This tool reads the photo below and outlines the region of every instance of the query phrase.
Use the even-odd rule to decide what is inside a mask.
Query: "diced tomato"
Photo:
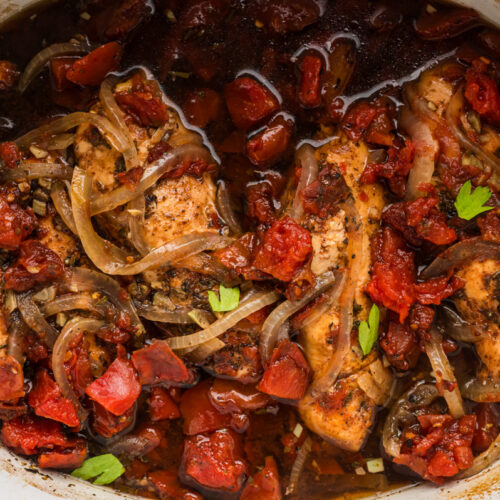
[[[22,158],[22,155],[18,148],[17,144],[14,142],[4,142],[0,144],[0,158],[4,163],[7,168],[13,168],[17,167]]]
[[[321,102],[320,75],[323,63],[320,57],[308,54],[303,59],[301,67],[301,75],[300,86],[298,90],[298,98],[302,105],[308,108],[313,108],[319,106]]]
[[[200,434],[186,438],[184,446],[183,466],[187,481],[191,480],[195,484],[210,489],[220,490],[225,492],[236,493],[241,489],[244,481],[247,467],[243,457],[240,441],[237,435],[228,430],[218,430],[210,434]]]
[[[176,471],[158,470],[148,474],[149,478],[154,485],[161,499],[170,500],[170,499],[179,500],[203,500],[201,495],[182,486],[179,482]]]
[[[87,446],[84,439],[77,439],[75,446],[62,451],[51,451],[40,454],[38,458],[38,464],[40,468],[63,469],[74,469],[80,467],[84,461],[87,455]]]
[[[36,414],[39,416],[58,421],[70,427],[76,427],[80,426],[80,422],[77,416],[75,408],[72,402],[68,399],[62,396],[61,390],[57,384],[48,373],[46,370],[41,369],[37,373],[35,379],[35,385],[28,395],[28,403],[34,409]]]
[[[256,125],[271,114],[279,109],[279,104],[278,100],[270,90],[260,83],[253,79],[248,77],[241,77],[226,85],[225,90],[225,94],[226,104],[234,124],[239,128],[244,129],[248,129]]]
[[[188,94],[183,104],[182,108],[187,120],[193,125],[203,128],[213,121],[217,119],[221,112],[222,108],[222,100],[219,94],[214,90],[206,88],[194,91]]]
[[[154,162],[160,158],[166,153],[172,149],[172,147],[167,140],[161,140],[150,149],[149,154],[147,159],[147,163],[151,163]]]
[[[133,425],[135,420],[135,405],[129,408],[124,414],[117,416],[111,413],[98,403],[93,402],[93,409],[90,420],[91,422],[91,427],[94,432],[104,437],[108,438],[112,437],[122,431]]]
[[[238,422],[233,419],[232,415],[222,413],[211,401],[209,394],[211,383],[209,379],[198,384],[194,387],[186,391],[181,397],[180,410],[184,421],[183,426],[183,432],[187,435],[193,435],[205,432],[209,432],[228,427],[238,427]]]
[[[149,410],[152,421],[158,421],[168,419],[176,419],[180,417],[180,413],[179,409],[166,389],[162,387],[152,387],[151,392],[149,406]]]
[[[50,60],[50,68],[54,86],[56,91],[60,92],[66,90],[74,85],[67,77],[68,72],[79,58],[77,57],[57,57]]]
[[[89,356],[89,347],[88,342],[84,339],[82,334],[82,338],[78,340],[71,345],[65,360],[65,368],[76,394],[80,397],[85,394],[85,389],[93,380]]]
[[[16,83],[19,77],[20,73],[16,65],[9,61],[4,60],[0,60],[0,90],[6,90],[12,88]]]
[[[390,321],[388,332],[382,338],[379,343],[386,355],[388,360],[397,370],[406,371],[416,366],[420,353],[419,342],[415,331],[411,329],[409,325],[405,322],[404,324],[397,323]]]
[[[138,75],[133,78],[133,85],[131,91],[127,93],[120,93],[115,96],[117,102],[124,111],[133,118],[136,123],[145,127],[158,127],[164,125],[168,119],[168,109],[161,96],[152,85],[145,81]]]
[[[272,224],[276,219],[275,214],[276,210],[274,205],[273,192],[270,182],[264,181],[248,184],[245,190],[246,206],[246,210],[248,217],[263,224]]]
[[[67,447],[69,442],[62,432],[61,424],[55,421],[33,416],[24,415],[14,419],[4,422],[1,431],[1,436],[5,445],[11,448],[17,453],[25,455],[31,455],[35,454],[41,449],[52,449],[55,447]]]
[[[100,84],[110,72],[118,68],[122,54],[122,48],[118,42],[111,42],[97,48],[89,54],[76,61],[66,73],[66,78],[73,83],[84,86],[96,86]]]
[[[498,426],[499,422],[499,417],[495,405],[490,403],[481,403],[476,407],[475,412],[477,416],[477,426],[475,430],[472,445],[473,451],[482,452],[488,449],[497,436],[499,432]]]
[[[477,223],[480,229],[482,238],[485,240],[500,243],[500,209],[499,209],[489,211],[484,217],[477,218]]]
[[[427,470],[428,470],[428,473],[434,476],[445,477],[451,477],[455,475],[460,471],[452,456],[444,451],[438,450],[430,460]]]
[[[113,361],[104,374],[89,385],[85,391],[90,398],[97,402],[114,415],[119,416],[124,414],[127,410],[131,408],[139,396],[141,389],[137,374],[131,361],[118,357]]]
[[[262,378],[257,387],[261,391],[265,393],[282,399],[293,400],[297,400],[303,397],[308,385],[311,373],[310,368],[302,352],[296,343],[283,339],[274,350],[269,364],[265,370]]]
[[[481,59],[473,60],[472,67],[466,73],[466,78],[465,97],[470,103],[475,111],[485,118],[488,121],[495,125],[500,125],[500,93],[494,80],[486,74],[487,65]]]
[[[265,407],[271,402],[271,398],[267,395],[258,391],[254,384],[245,384],[235,381],[217,378],[214,381],[209,391],[209,398],[212,403],[217,409],[223,413],[227,413],[243,411],[254,411]]]
[[[114,9],[112,14],[108,19],[108,23],[105,32],[106,37],[110,39],[119,39],[123,38],[137,26],[151,11],[149,2],[146,0],[122,0],[118,7]]]
[[[247,156],[253,164],[261,167],[271,165],[276,162],[287,149],[291,140],[292,125],[290,121],[285,120],[282,116],[278,116],[269,123],[268,127],[250,138],[246,146]]]
[[[371,104],[363,101],[355,104],[348,110],[343,120],[342,125],[346,133],[351,140],[357,140],[361,139],[364,133],[377,115],[377,109]]]
[[[469,446],[460,446],[454,448],[453,453],[455,462],[459,470],[464,470],[470,467],[474,460],[474,456],[472,450]]]
[[[415,298],[422,304],[432,304],[439,305],[443,299],[447,298],[454,294],[457,290],[461,289],[466,284],[463,280],[454,276],[449,280],[447,276],[432,278],[424,282],[414,284]]]
[[[4,275],[5,288],[20,292],[28,290],[38,283],[44,283],[55,280],[64,274],[64,265],[59,256],[37,240],[25,240],[20,245],[20,251],[16,263],[7,269]]]
[[[208,163],[202,159],[196,159],[192,160],[188,159],[184,159],[172,169],[165,173],[162,178],[170,178],[172,179],[179,178],[184,175],[190,175],[194,177],[200,177],[206,172],[211,173],[215,172],[217,168],[216,164],[212,163]]]
[[[178,384],[189,383],[193,381],[194,377],[193,373],[189,370],[184,363],[172,350],[166,341],[156,340],[150,345],[132,353],[132,361],[138,373],[141,384],[145,385],[156,384],[162,382],[167,382],[173,384]]]
[[[4,402],[11,401],[15,401],[19,398],[24,396],[24,381],[23,370],[20,364],[16,359],[9,355],[6,356],[0,359],[0,401]]]
[[[242,492],[240,500],[280,500],[282,496],[277,467],[274,457],[268,456],[265,460],[264,468],[253,476],[253,480],[249,480]]]
[[[14,250],[31,234],[35,227],[36,222],[36,218],[30,209],[24,210],[15,203],[9,202],[7,196],[0,192],[0,248],[8,250]]]
[[[262,244],[258,250],[253,264],[256,269],[269,274],[278,279],[287,282],[292,280],[297,271],[301,268],[312,252],[312,245],[310,233],[287,215],[281,219],[273,223],[264,236]]]

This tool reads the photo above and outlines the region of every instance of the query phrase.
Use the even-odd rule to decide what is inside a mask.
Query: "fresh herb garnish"
[[[369,315],[368,322],[364,321],[361,322],[358,329],[358,335],[359,343],[363,352],[365,356],[370,353],[372,347],[376,340],[378,336],[378,331],[380,316],[380,311],[377,305],[373,304],[370,311]]]
[[[476,187],[472,193],[471,192],[472,185],[470,180],[465,182],[461,188],[454,204],[456,208],[459,217],[466,220],[470,220],[482,213],[490,210],[494,207],[487,206],[483,206],[490,198],[492,194],[489,188],[481,186]]]
[[[125,472],[125,469],[119,460],[113,454],[105,454],[90,458],[84,461],[81,467],[74,470],[70,475],[86,480],[96,478],[92,483],[99,485],[105,485],[111,483],[119,477]]]
[[[238,307],[240,295],[240,291],[238,287],[231,288],[227,288],[221,284],[219,288],[219,297],[212,291],[208,291],[208,296],[209,302],[211,307],[214,312],[225,312],[233,310]]]

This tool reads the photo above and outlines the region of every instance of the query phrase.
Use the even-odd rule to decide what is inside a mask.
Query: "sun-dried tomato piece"
[[[169,500],[170,499],[193,500],[203,500],[201,495],[182,486],[179,481],[177,471],[173,470],[158,470],[148,474],[148,477],[155,487],[161,499]]]
[[[271,455],[265,458],[265,464],[262,470],[261,470],[253,476],[253,480],[248,482],[242,492],[240,500],[281,500],[282,495],[277,467],[275,460]]]
[[[414,24],[417,34],[427,40],[442,40],[452,38],[475,26],[479,23],[479,15],[474,9],[468,8],[454,7],[448,8],[441,5],[435,12],[430,12],[424,8]]]
[[[263,376],[257,387],[262,392],[281,399],[292,400],[297,400],[303,397],[307,388],[311,374],[310,368],[306,360],[304,355],[296,343],[283,339],[274,350],[270,361],[264,372]]]
[[[0,63],[0,90],[6,90],[12,88],[16,83],[20,75],[20,72],[15,64],[9,61],[1,60]]]
[[[320,73],[321,74],[323,63],[321,58],[315,55],[307,54],[304,58],[301,65],[301,73],[300,86],[298,90],[298,99],[303,106],[307,108],[313,108],[319,106],[321,102]]]
[[[180,417],[180,412],[178,407],[166,389],[162,387],[153,387],[151,390],[149,405],[150,418],[153,422],[167,419],[176,419]]]
[[[415,331],[410,328],[406,323],[402,324],[393,322],[390,322],[388,331],[381,339],[379,343],[386,355],[388,360],[397,370],[406,371],[416,366],[420,353],[419,342]]]
[[[246,214],[252,219],[267,225],[272,224],[276,219],[275,215],[276,211],[274,204],[272,185],[267,181],[261,181],[254,183],[248,184],[245,191],[246,205]]]
[[[117,416],[111,413],[98,403],[94,401],[92,404],[92,412],[90,418],[90,423],[92,431],[106,438],[110,438],[133,425],[135,420],[135,405],[131,406],[123,415]]]
[[[217,378],[214,381],[209,391],[209,397],[211,401],[221,412],[226,413],[244,411],[254,411],[265,407],[271,402],[271,398],[267,395],[258,391],[254,384],[243,384],[236,381]]]
[[[210,434],[200,434],[186,438],[184,446],[183,461],[184,478],[188,483],[211,490],[217,490],[221,493],[225,492],[234,493],[238,492],[241,488],[245,479],[247,467],[243,457],[239,436],[228,430],[218,430]]]
[[[50,60],[50,66],[52,81],[54,87],[57,92],[61,92],[71,87],[75,88],[74,83],[67,79],[67,74],[68,72],[79,58],[77,57],[55,57]]]
[[[34,410],[37,415],[43,417],[60,422],[71,427],[78,427],[80,424],[74,405],[70,400],[62,396],[61,390],[57,384],[48,373],[46,370],[42,369],[37,372],[34,386],[28,395],[28,403]]]
[[[9,202],[7,197],[4,193],[0,193],[0,248],[8,250],[15,250],[34,230],[36,222],[36,218],[30,209],[24,210],[14,202]]]
[[[474,434],[472,445],[473,450],[477,452],[482,452],[488,449],[492,443],[496,438],[498,434],[498,428],[499,416],[495,405],[490,403],[481,403],[476,407],[474,411],[477,417],[477,425]]]
[[[266,0],[258,0],[256,12],[257,19],[263,22],[269,30],[282,35],[291,32],[297,32],[302,30],[318,20],[320,13],[318,3],[313,0],[275,0],[271,3]]]
[[[312,251],[312,246],[310,233],[289,217],[286,216],[281,219],[273,223],[271,227],[266,231],[261,245],[258,250],[253,264],[255,268],[285,282],[291,281],[310,255]]]
[[[185,159],[171,170],[164,174],[163,178],[167,178],[174,179],[179,178],[183,175],[189,175],[195,177],[201,177],[205,172],[210,173],[216,172],[217,168],[216,164],[212,163],[208,163],[204,160],[200,159],[196,159],[192,160]]]
[[[272,92],[263,85],[250,77],[241,77],[226,85],[225,90],[225,94],[226,104],[233,122],[238,128],[247,129],[252,127],[260,122],[274,112],[279,109],[279,102]]]
[[[187,120],[193,125],[203,128],[213,121],[217,119],[221,112],[222,108],[222,100],[219,94],[213,90],[208,88],[204,88],[189,93],[184,102],[182,108]]]
[[[113,12],[109,19],[105,33],[106,36],[110,39],[120,39],[125,37],[130,32],[144,19],[151,13],[150,3],[146,0],[123,0],[117,8]]]
[[[20,244],[20,250],[18,258],[15,264],[8,268],[4,275],[5,288],[14,290],[20,292],[28,290],[38,283],[43,283],[55,280],[64,274],[64,265],[59,256],[37,240],[26,240]]]
[[[17,167],[22,158],[22,155],[18,148],[17,144],[14,142],[4,142],[0,144],[0,158],[3,162],[7,168],[13,168]]]
[[[485,240],[492,241],[500,244],[500,209],[490,210],[484,217],[477,218],[477,223],[480,229],[482,237]]]
[[[144,172],[144,167],[138,166],[127,171],[118,173],[117,178],[120,183],[127,186],[130,190],[134,191],[135,187],[141,179]]]
[[[124,358],[118,357],[113,361],[104,374],[89,385],[84,392],[93,400],[97,402],[114,415],[118,416],[122,415],[133,406],[139,395],[141,390],[141,386],[137,374],[131,361]]]
[[[15,401],[19,398],[24,396],[24,381],[23,370],[20,364],[16,359],[9,355],[6,356],[0,359],[0,401],[4,402],[9,401]]]
[[[466,284],[463,280],[454,276],[450,280],[446,275],[441,277],[436,277],[420,283],[416,283],[414,286],[416,300],[417,300],[422,304],[432,304],[439,305],[443,299],[447,298],[454,294],[457,290],[461,289]]]
[[[188,369],[184,363],[172,350],[166,341],[160,340],[156,340],[150,345],[141,349],[137,350],[132,353],[132,361],[139,375],[139,382],[144,385],[156,384],[162,382],[177,384],[191,383],[194,379],[193,373]]]

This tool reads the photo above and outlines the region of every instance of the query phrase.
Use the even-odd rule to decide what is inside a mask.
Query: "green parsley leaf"
[[[471,194],[471,190],[472,186],[470,180],[465,182],[461,188],[454,204],[457,210],[458,216],[463,219],[470,220],[482,213],[490,210],[494,207],[487,206],[483,206],[490,198],[492,194],[489,187],[477,186]]]
[[[70,475],[86,480],[93,478],[97,478],[92,483],[99,485],[105,485],[112,482],[122,475],[125,471],[125,469],[119,460],[113,454],[104,454],[85,460],[80,468],[75,469]]]
[[[211,307],[214,312],[225,312],[233,310],[238,307],[240,295],[240,291],[238,287],[230,288],[226,288],[222,283],[219,288],[219,297],[212,291],[208,291],[208,296],[209,302]]]
[[[378,330],[380,318],[380,311],[377,305],[373,304],[369,314],[368,322],[364,321],[360,322],[358,330],[358,337],[359,343],[363,352],[365,356],[369,354],[378,336]]]

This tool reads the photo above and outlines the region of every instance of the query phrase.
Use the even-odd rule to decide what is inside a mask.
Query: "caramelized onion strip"
[[[0,174],[2,181],[17,181],[22,179],[33,180],[31,179],[45,178],[71,180],[73,171],[73,169],[69,166],[56,163],[26,162],[22,162],[17,168],[11,169],[4,169]]]
[[[304,213],[302,197],[302,193],[304,189],[317,179],[319,170],[318,162],[316,160],[314,148],[308,144],[303,144],[297,151],[295,157],[295,164],[301,166],[301,173],[294,198],[289,211],[289,216],[296,221],[300,221]]]
[[[60,182],[55,182],[51,188],[51,193],[50,193],[53,204],[56,210],[66,226],[70,229],[73,234],[77,234],[77,231],[73,216],[72,210],[64,184]]]

